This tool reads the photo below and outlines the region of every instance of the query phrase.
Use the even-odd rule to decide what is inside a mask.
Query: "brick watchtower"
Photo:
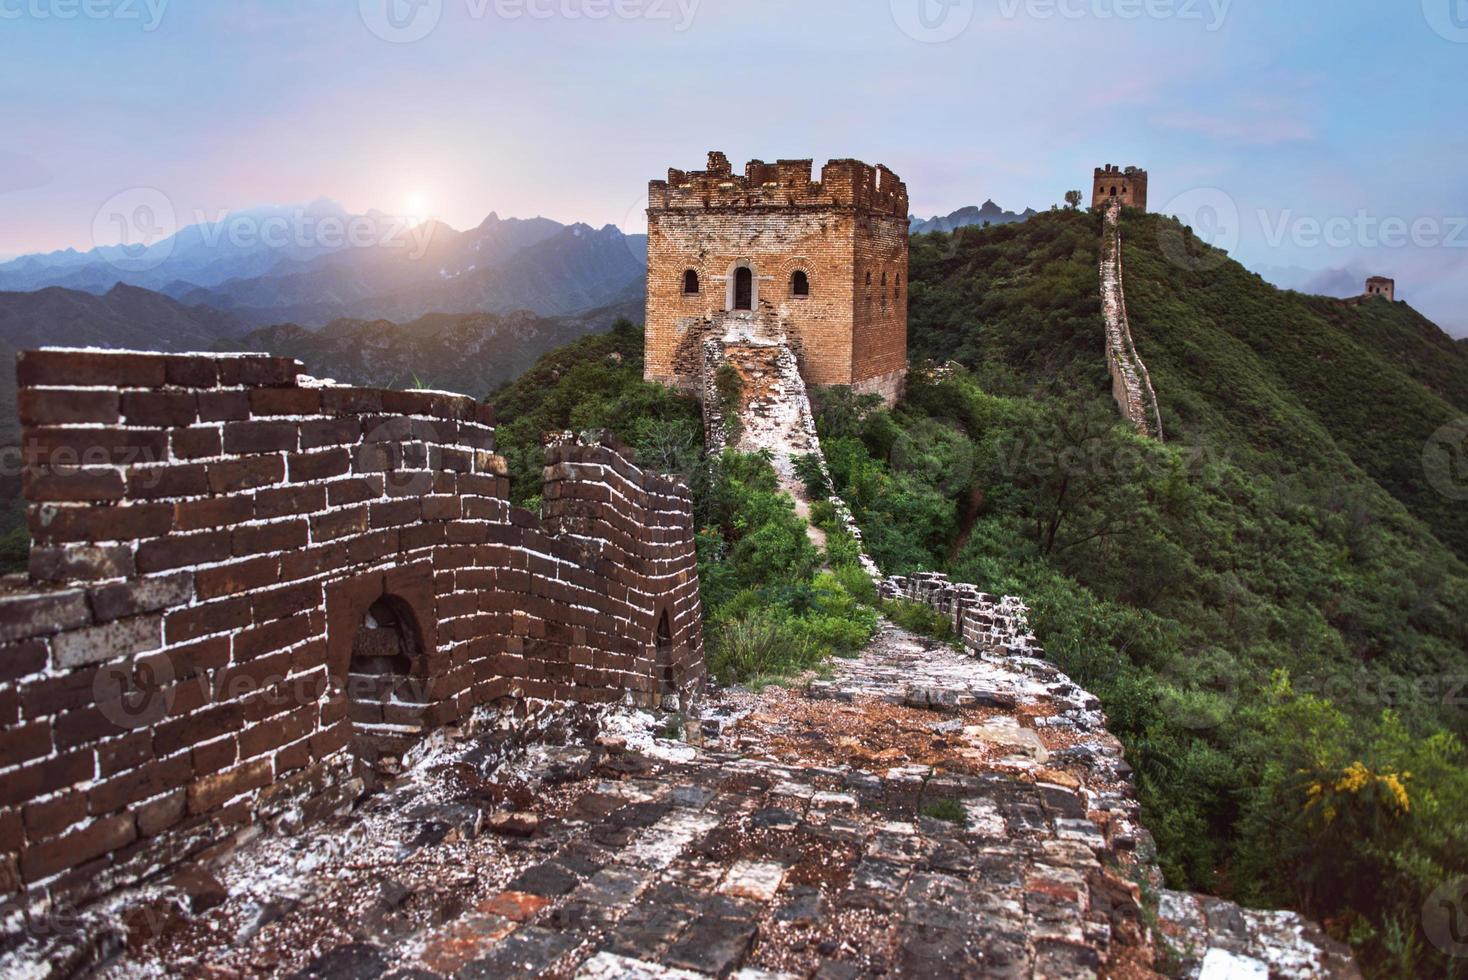
[[[1394,301],[1395,281],[1389,277],[1373,276],[1367,279],[1364,296],[1368,298],[1378,296],[1383,296],[1390,301]]]
[[[1124,207],[1135,207],[1146,211],[1148,175],[1147,171],[1130,165],[1123,170],[1109,163],[1104,167],[1095,168],[1094,175],[1092,205],[1093,209],[1104,207],[1113,199],[1118,199]]]
[[[890,404],[899,396],[906,371],[908,268],[908,199],[905,184],[889,170],[852,160],[835,160],[824,165],[819,182],[812,181],[812,160],[751,161],[742,175],[735,175],[725,154],[712,152],[705,171],[670,170],[667,179],[650,182],[648,217],[648,284],[646,318],[646,378],[698,391],[705,335],[731,321],[747,321],[751,329],[780,332],[796,352],[807,384],[849,386],[859,391],[881,393]]]

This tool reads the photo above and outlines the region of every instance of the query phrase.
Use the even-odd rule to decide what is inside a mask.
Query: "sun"
[[[426,191],[418,189],[409,192],[404,199],[404,215],[415,224],[425,221],[431,217],[431,199]]]

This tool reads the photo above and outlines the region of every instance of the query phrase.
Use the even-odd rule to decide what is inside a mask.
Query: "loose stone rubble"
[[[1120,747],[1104,729],[1096,701],[1043,659],[1006,652],[962,651],[885,625],[867,650],[801,689],[718,692],[690,715],[656,715],[623,707],[559,707],[471,738],[441,730],[409,757],[404,775],[349,815],[290,836],[261,836],[230,854],[86,913],[75,935],[49,942],[52,956],[77,958],[78,935],[88,937],[90,954],[116,953],[103,977],[284,975],[298,978],[667,977],[1142,977],[1173,963],[1178,976],[1354,976],[1341,948],[1289,913],[1246,913],[1226,903],[1163,892],[1161,930],[1151,928],[1157,873]],[[42,976],[43,941],[0,959],[0,974]]]

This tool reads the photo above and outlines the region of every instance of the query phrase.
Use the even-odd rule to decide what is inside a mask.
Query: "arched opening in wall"
[[[655,639],[655,668],[660,694],[665,696],[676,692],[676,685],[674,677],[673,648],[673,638],[669,614],[665,609],[661,614],[656,628]]]
[[[792,276],[792,296],[803,298],[810,296],[810,284],[808,274],[802,270],[796,270]]]
[[[683,293],[686,295],[694,295],[700,293],[700,283],[698,273],[692,269],[687,269],[683,276]]]
[[[422,732],[424,707],[427,697],[424,678],[414,671],[423,653],[422,633],[408,603],[394,596],[383,595],[369,606],[354,637],[347,679],[348,712],[353,728],[353,752],[369,769],[389,772]]]
[[[748,311],[753,309],[753,272],[748,266],[741,266],[735,271],[733,309],[737,311]]]
[[[1110,189],[1110,196],[1114,197],[1117,196],[1117,187],[1113,185]]]

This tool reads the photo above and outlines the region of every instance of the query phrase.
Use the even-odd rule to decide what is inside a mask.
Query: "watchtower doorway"
[[[733,309],[737,311],[748,311],[753,309],[753,272],[748,266],[740,266],[735,273]]]

